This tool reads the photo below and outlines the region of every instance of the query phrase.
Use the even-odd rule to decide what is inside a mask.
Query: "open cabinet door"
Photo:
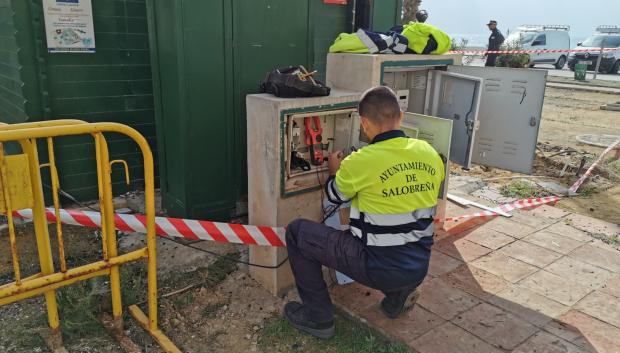
[[[476,130],[481,92],[483,82],[481,78],[455,73],[433,70],[431,76],[431,83],[426,86],[431,91],[427,93],[428,101],[426,113],[432,116],[452,120],[453,124],[452,139],[450,153],[450,160],[466,168],[470,167]]]
[[[447,71],[477,77],[484,79],[484,86],[481,99],[479,117],[479,127],[476,133],[472,159],[473,163],[527,174],[531,173],[534,159],[544,97],[547,71],[539,70],[485,67],[458,66],[449,66]]]

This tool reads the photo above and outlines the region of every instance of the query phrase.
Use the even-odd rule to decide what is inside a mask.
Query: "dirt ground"
[[[159,294],[166,297],[159,300],[160,327],[185,352],[375,352],[396,353],[407,352],[403,347],[386,343],[375,333],[344,317],[337,317],[337,336],[330,341],[320,341],[299,333],[282,320],[279,313],[285,302],[295,297],[294,290],[287,299],[272,296],[246,274],[247,267],[234,261],[247,259],[247,247],[204,243],[204,248],[226,256],[202,255],[183,256],[191,264],[186,271],[160,271]],[[567,187],[575,181],[581,160],[585,158],[585,169],[602,152],[603,148],[579,144],[575,138],[577,134],[620,134],[620,113],[600,110],[599,105],[619,99],[614,95],[547,88],[534,174]],[[58,295],[63,335],[68,352],[124,352],[99,323],[100,314],[110,312],[108,281],[100,278],[62,289]],[[45,308],[41,297],[0,307],[0,352],[49,352],[37,332],[45,325]],[[581,196],[563,199],[558,206],[620,224],[620,162],[609,157],[581,189]],[[67,226],[64,233],[69,266],[74,266],[96,260],[101,256],[99,235],[95,230]],[[145,269],[143,264],[135,264],[122,269],[123,306],[143,302],[145,298]],[[32,226],[26,223],[18,227],[18,240],[23,276],[38,272],[35,241]],[[468,171],[453,167],[453,173],[492,180],[488,183],[499,188],[511,185],[519,174],[476,166]],[[145,352],[161,352],[158,346],[129,316],[125,315],[126,334]],[[13,277],[6,229],[0,232],[0,285],[11,282]],[[158,245],[158,256],[163,264],[178,261],[177,248],[184,245],[171,243]],[[50,227],[52,246],[55,250],[54,229]],[[131,236],[120,236],[121,242]]]

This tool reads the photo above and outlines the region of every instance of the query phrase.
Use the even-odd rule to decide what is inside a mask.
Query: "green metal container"
[[[574,78],[575,80],[584,81],[586,80],[587,64],[585,63],[577,62],[574,67]]]
[[[155,153],[155,132],[146,7],[144,0],[121,1],[115,0],[92,0],[96,47],[96,53],[57,53],[51,54],[47,52],[43,13],[41,0],[0,0],[0,121],[10,123],[68,118],[81,119],[90,122],[119,122],[135,128],[147,137]],[[60,176],[60,187],[80,200],[90,200],[98,198],[94,144],[86,137],[56,138],[55,150]],[[122,168],[113,168],[113,191],[118,194],[143,185],[141,154],[131,140],[117,135],[109,135],[108,140],[112,159],[125,159],[129,164],[132,186],[125,186]],[[48,158],[44,147],[40,145],[42,164]],[[49,173],[44,169],[43,177]]]
[[[303,64],[306,68],[320,70],[319,78],[324,76],[327,50],[339,33],[352,31],[352,1],[348,6],[324,4],[321,0],[241,0],[219,1],[191,0],[147,0],[153,70],[156,119],[159,152],[163,208],[172,216],[202,219],[227,220],[236,212],[243,212],[243,200],[247,192],[246,134],[245,95],[258,93],[259,84],[268,72],[278,67]],[[398,23],[396,9],[392,8],[392,24]]]

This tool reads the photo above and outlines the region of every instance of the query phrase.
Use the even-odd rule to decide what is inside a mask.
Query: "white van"
[[[519,43],[523,50],[560,49],[571,50],[569,32],[571,27],[567,25],[524,25],[519,27],[517,32],[511,33],[505,41],[513,45]],[[567,61],[568,53],[564,52],[558,53],[550,53],[530,54],[530,62],[529,66],[532,67],[537,64],[552,64],[558,69],[562,69]]]

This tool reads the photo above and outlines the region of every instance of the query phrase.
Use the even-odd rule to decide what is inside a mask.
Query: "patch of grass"
[[[616,159],[609,162],[605,165],[605,167],[615,174],[616,174],[620,175],[620,159]]]
[[[500,188],[500,192],[503,196],[508,197],[512,197],[520,199],[529,198],[533,198],[549,196],[551,194],[544,190],[532,185],[531,184],[521,180],[517,180],[505,185]]]
[[[259,339],[259,345],[263,351],[288,353],[299,352],[352,353],[405,353],[410,351],[403,345],[389,343],[380,338],[371,330],[355,322],[336,316],[336,335],[328,340],[322,340],[314,338],[295,329],[282,317],[275,318],[261,331],[261,335]]]
[[[596,233],[592,233],[589,235],[593,237],[600,240],[607,244],[612,245],[620,246],[620,237],[617,235],[609,235]]]
[[[211,288],[217,285],[226,279],[228,275],[236,270],[237,266],[236,262],[239,258],[240,254],[238,252],[234,252],[218,257],[216,261],[212,264],[207,267],[207,277],[205,281],[205,287]]]
[[[103,295],[106,291],[101,289],[99,278],[80,282],[73,285],[62,288],[57,293],[61,330],[64,336],[68,339],[92,335],[103,331],[104,329],[102,324],[98,317],[101,313],[105,296]]]
[[[193,303],[195,298],[194,296],[194,292],[190,291],[187,292],[182,294],[172,299],[172,302],[176,310],[180,310],[185,307]]]
[[[589,197],[598,192],[597,188],[595,186],[591,185],[583,185],[579,188],[578,192],[579,196],[584,197]]]
[[[202,309],[202,316],[208,319],[211,319],[215,317],[217,313],[223,306],[228,304],[225,302],[218,302],[220,303],[215,303],[207,305],[207,306]]]

